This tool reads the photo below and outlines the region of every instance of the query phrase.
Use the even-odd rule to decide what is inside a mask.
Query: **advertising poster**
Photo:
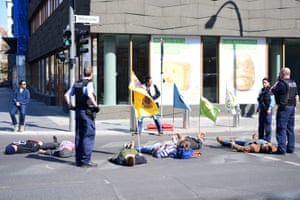
[[[219,80],[220,96],[219,103],[225,103],[226,88],[234,94],[237,104],[257,104],[257,99],[258,93],[262,86],[262,80],[266,75],[266,46],[264,38],[230,38],[222,37],[220,43],[220,73]]]
[[[183,97],[185,102],[190,105],[195,104],[199,104],[200,100],[200,37],[198,36],[152,36],[151,41],[151,59],[150,72],[154,83],[160,88],[162,95],[160,101],[163,105],[173,105],[173,94],[174,82],[176,85],[179,89]],[[163,53],[163,58],[161,61],[161,56]],[[161,39],[164,41],[162,46]],[[161,81],[163,78],[163,82]]]

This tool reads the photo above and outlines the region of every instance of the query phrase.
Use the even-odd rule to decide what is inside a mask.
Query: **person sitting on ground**
[[[115,158],[110,158],[109,161],[115,164],[127,166],[133,166],[139,164],[143,164],[147,163],[147,161],[145,157],[138,152],[135,148],[135,142],[132,140],[129,144],[125,145],[120,151],[117,157]]]
[[[216,140],[221,144],[226,147],[230,147],[238,151],[238,152],[257,153],[273,153],[277,151],[277,146],[263,139],[259,139],[257,133],[256,133],[252,135],[252,139],[246,140],[247,141],[238,140],[234,141],[224,140],[223,139],[221,136],[217,136]]]
[[[58,148],[52,149],[51,147],[50,149],[42,148],[38,150],[38,153],[52,156],[64,158],[70,157],[74,156],[75,150],[75,144],[73,142],[66,140],[64,140],[58,144],[60,145],[56,147]],[[54,136],[56,139],[56,144],[57,142],[57,138]]]
[[[200,150],[202,147],[204,140],[205,142],[206,137],[206,133],[200,133],[196,136],[198,137],[190,136],[185,136],[181,133],[178,133],[176,134],[179,141],[179,142],[182,141],[189,141],[190,143],[190,148],[192,148],[194,150]]]

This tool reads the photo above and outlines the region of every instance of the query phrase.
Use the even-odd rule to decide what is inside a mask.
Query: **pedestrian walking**
[[[30,93],[28,89],[26,87],[26,81],[24,80],[20,80],[19,82],[19,86],[16,91],[13,98],[13,105],[9,113],[12,121],[13,126],[13,130],[16,132],[17,131],[24,131],[24,127],[26,114],[26,109],[27,105],[30,101]],[[15,116],[17,112],[19,112],[19,125]]]

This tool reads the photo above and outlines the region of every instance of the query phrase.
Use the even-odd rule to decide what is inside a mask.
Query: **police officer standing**
[[[95,133],[95,121],[96,113],[100,111],[96,101],[92,79],[93,75],[91,66],[84,67],[84,77],[80,80],[73,84],[73,85],[65,94],[65,99],[70,109],[75,109],[76,113],[75,137],[76,165],[80,167],[95,167],[98,165],[91,161],[91,155],[94,147]],[[71,103],[71,96],[74,96],[75,94],[75,108]]]
[[[278,145],[278,149],[277,154],[293,153],[295,149],[295,136],[294,132],[295,120],[295,107],[299,100],[296,82],[290,79],[290,73],[291,75],[290,69],[286,67],[281,69],[278,81],[271,87],[271,94],[275,95],[276,104],[278,105],[276,119],[276,137]]]
[[[271,142],[272,134],[272,109],[275,103],[274,96],[270,94],[270,84],[267,78],[263,78],[262,82],[263,86],[263,88],[261,89],[257,99],[258,101],[258,107],[257,112],[259,112],[259,123],[258,127],[259,139],[263,139],[269,142]]]

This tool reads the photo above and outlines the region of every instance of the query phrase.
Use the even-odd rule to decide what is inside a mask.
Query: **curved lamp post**
[[[220,7],[216,14],[211,16],[209,20],[206,22],[205,27],[207,29],[212,29],[217,19],[217,17],[220,12],[226,5],[231,4],[234,8],[235,11],[237,15],[239,26],[240,37],[243,37],[243,27],[241,17],[238,6],[236,4],[234,1],[227,1]],[[234,40],[233,42],[233,74],[234,80],[233,79],[234,92],[235,96],[236,94],[236,81],[237,77],[236,70],[237,66],[236,59],[236,44]],[[235,106],[236,112],[236,113],[234,116],[234,125],[235,127],[238,126],[239,116],[239,106]]]
[[[233,5],[234,9],[236,12],[238,20],[239,25],[240,37],[243,37],[243,27],[241,17],[239,10],[239,9],[236,4],[236,3],[232,1],[228,1],[224,3],[219,9],[216,14],[211,16],[210,19],[206,22],[205,27],[206,29],[210,29],[213,28],[214,25],[217,19],[217,17],[220,12],[225,6],[229,4]]]

